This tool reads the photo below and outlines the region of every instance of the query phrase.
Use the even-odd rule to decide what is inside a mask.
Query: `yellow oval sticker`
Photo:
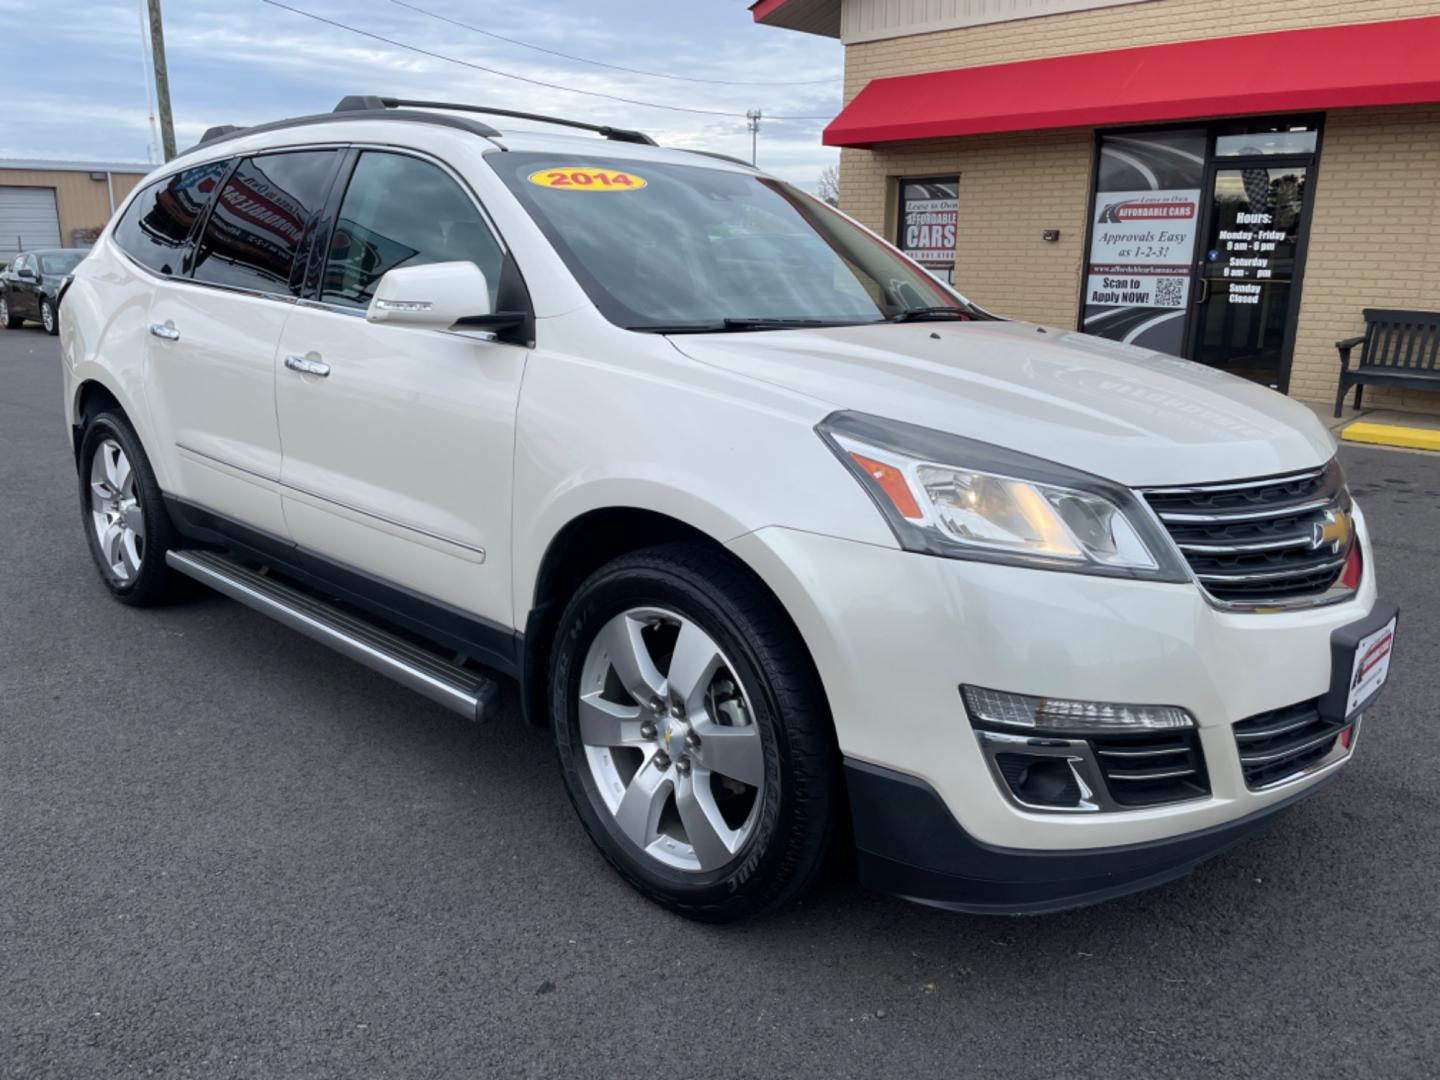
[[[602,169],[565,166],[539,170],[529,175],[529,182],[537,186],[566,190],[591,192],[606,191],[634,191],[647,187],[647,181],[642,177],[625,172]]]

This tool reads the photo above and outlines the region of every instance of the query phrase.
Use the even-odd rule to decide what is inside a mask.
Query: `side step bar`
[[[470,719],[481,722],[492,719],[499,709],[500,687],[493,678],[463,667],[302,591],[257,572],[221,554],[200,550],[168,551],[166,560],[172,568],[392,679]]]

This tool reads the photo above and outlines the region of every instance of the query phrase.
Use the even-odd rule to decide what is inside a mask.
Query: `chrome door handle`
[[[155,323],[150,325],[149,330],[150,334],[157,337],[165,340],[174,341],[179,340],[181,335],[179,330],[169,323]]]
[[[328,376],[331,370],[329,365],[323,362],[296,355],[286,355],[284,362],[285,366],[290,369],[301,373],[323,377]]]

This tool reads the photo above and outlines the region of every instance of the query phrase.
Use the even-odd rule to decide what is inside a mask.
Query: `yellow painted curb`
[[[1440,451],[1440,430],[1389,425],[1364,422],[1356,422],[1347,426],[1340,435],[1342,439],[1348,441],[1424,450]]]

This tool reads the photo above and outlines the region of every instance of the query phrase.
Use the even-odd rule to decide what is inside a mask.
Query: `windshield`
[[[816,199],[777,180],[707,167],[565,155],[509,152],[486,158],[539,225],[595,304],[610,321],[629,329],[665,332],[772,329],[788,326],[874,323],[903,317],[982,317],[917,266]]]
[[[86,252],[59,252],[39,255],[40,269],[43,274],[65,274],[71,272],[85,256]]]

